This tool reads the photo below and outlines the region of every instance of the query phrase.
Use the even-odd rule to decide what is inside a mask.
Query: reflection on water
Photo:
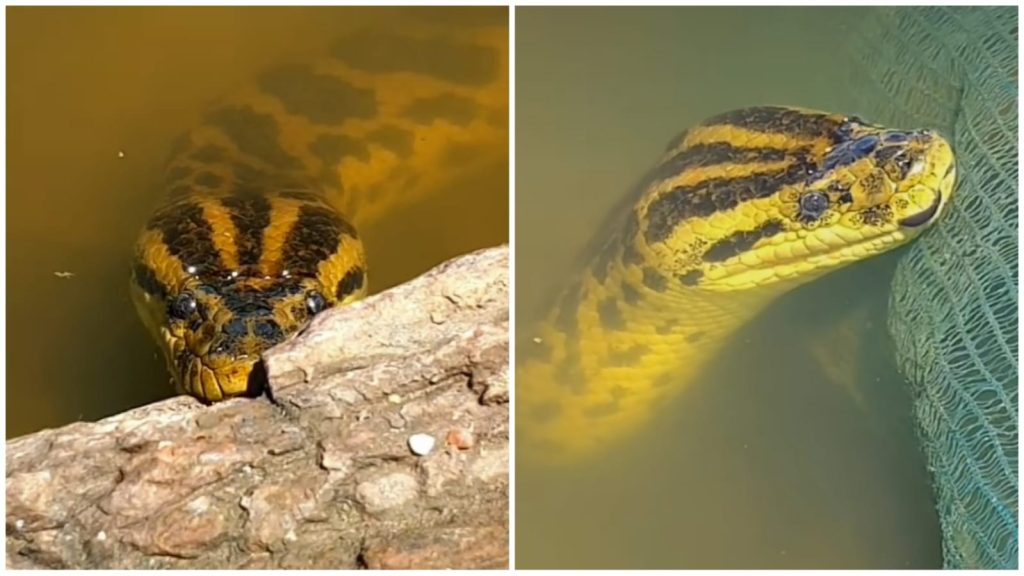
[[[894,367],[884,319],[889,281],[898,253],[837,272],[787,296],[736,335],[697,383],[667,404],[626,449],[602,455],[597,461],[561,469],[540,465],[536,454],[517,452],[517,567],[696,568],[917,568],[941,566],[940,539],[929,479],[914,434],[908,388]],[[606,214],[681,129],[715,113],[748,105],[781,104],[850,112],[851,97],[836,88],[846,72],[837,47],[848,23],[866,14],[859,9],[517,9],[517,326],[530,326]]]
[[[8,10],[8,169],[7,192],[8,260],[7,437],[81,419],[92,420],[171,395],[169,375],[134,312],[128,296],[129,257],[136,234],[163,194],[158,184],[172,140],[196,120],[210,101],[252,78],[260,69],[287,60],[318,57],[343,32],[366,26],[394,27],[404,17],[445,23],[504,22],[505,8],[425,10],[326,8],[12,8]],[[507,165],[454,186],[434,203],[407,207],[364,235],[372,268],[374,291],[396,284],[455,254],[508,241]]]

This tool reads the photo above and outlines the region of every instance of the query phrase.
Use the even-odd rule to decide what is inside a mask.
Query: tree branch
[[[508,563],[508,251],[504,246],[454,259],[408,283],[355,304],[319,315],[305,332],[264,354],[270,394],[258,399],[237,399],[206,407],[188,397],[173,398],[93,423],[79,423],[18,438],[7,442],[7,567],[12,568],[357,568],[503,568]],[[410,437],[423,433],[437,442],[429,454],[417,455],[410,448]]]

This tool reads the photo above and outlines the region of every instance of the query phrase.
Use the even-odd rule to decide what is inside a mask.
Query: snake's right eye
[[[172,300],[168,307],[168,312],[171,317],[182,320],[188,319],[197,310],[197,302],[193,294],[189,292],[183,292]]]

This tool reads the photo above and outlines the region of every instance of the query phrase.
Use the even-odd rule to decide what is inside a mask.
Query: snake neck
[[[659,404],[694,385],[706,365],[740,327],[759,314],[771,301],[794,286],[781,284],[765,290],[733,293],[714,293],[682,286],[670,286],[668,280],[631,267],[612,271],[607,276],[595,275],[592,267],[562,293],[554,313],[543,321],[518,349],[524,351],[517,377],[517,402],[521,404],[519,427],[525,445],[538,447],[529,453],[551,455],[561,459],[582,457],[629,438],[630,432],[648,420]]]

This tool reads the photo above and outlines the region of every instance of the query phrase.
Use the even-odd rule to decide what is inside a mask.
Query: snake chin
[[[267,388],[268,384],[265,367],[259,356],[242,358],[232,358],[223,356],[203,357],[187,353],[188,357],[182,362],[183,367],[180,372],[182,376],[181,387],[183,391],[206,402],[213,402],[237,396],[254,397],[261,395]]]

